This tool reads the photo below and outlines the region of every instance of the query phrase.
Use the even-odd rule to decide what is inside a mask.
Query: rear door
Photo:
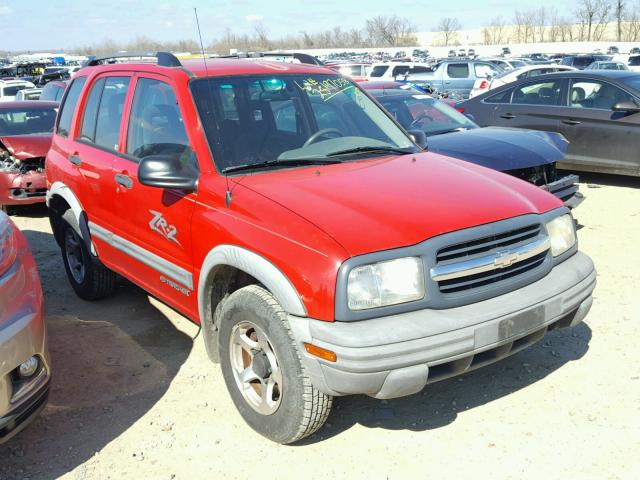
[[[114,160],[112,173],[115,202],[114,209],[120,218],[115,233],[124,240],[121,246],[128,256],[127,273],[147,289],[186,313],[194,313],[184,309],[186,303],[192,311],[196,309],[196,298],[192,276],[191,219],[197,194],[142,185],[137,176],[139,162],[146,157],[169,155],[198,168],[197,161],[183,122],[182,106],[178,102],[171,83],[165,76],[146,74],[136,77],[130,110],[125,120],[126,128],[123,134],[122,154]]]
[[[472,74],[471,69],[471,64],[468,62],[451,62],[443,64],[443,92],[447,92],[467,97],[474,84],[475,78]]]
[[[640,114],[630,114],[612,111],[613,104],[624,101],[632,101],[640,105],[640,100],[616,85],[602,80],[581,77],[570,79],[568,102],[568,108],[563,110],[567,113],[560,121],[561,132],[570,142],[566,158],[567,166],[571,165],[580,168],[599,170],[604,169],[609,173],[640,174]]]
[[[80,176],[76,187],[85,210],[90,213],[89,221],[104,228],[110,229],[116,223],[117,214],[113,206],[113,182],[112,171],[113,163],[118,154],[123,111],[131,81],[130,74],[112,72],[94,78],[83,106],[79,123],[80,127],[74,142],[74,150],[70,152],[69,161],[76,165]],[[106,262],[109,261],[109,246],[106,242],[104,252],[100,252]]]
[[[567,109],[563,107],[566,80],[562,78],[548,79],[543,80],[526,82],[488,98],[483,102],[490,105],[490,125],[531,129],[556,132],[560,130],[560,119]],[[498,103],[493,104],[494,98]]]

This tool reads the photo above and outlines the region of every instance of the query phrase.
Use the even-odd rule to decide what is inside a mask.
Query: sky
[[[123,43],[140,35],[159,40],[197,39],[192,7],[197,7],[205,43],[222,35],[227,27],[238,33],[251,33],[257,23],[263,23],[271,37],[277,38],[302,31],[314,32],[340,25],[343,29],[363,28],[366,19],[378,15],[396,15],[409,18],[416,26],[416,31],[432,31],[441,17],[452,16],[458,18],[464,28],[470,29],[482,26],[498,15],[510,20],[516,8],[524,9],[543,6],[560,8],[564,5],[572,5],[574,1],[538,0],[534,3],[512,0],[458,0],[454,2],[405,0],[362,0],[356,1],[334,0],[305,1],[283,0],[235,0],[231,1],[191,0],[187,2],[176,0],[141,0],[136,1],[112,0],[0,0],[0,50],[41,50],[52,51],[95,44],[107,38]]]

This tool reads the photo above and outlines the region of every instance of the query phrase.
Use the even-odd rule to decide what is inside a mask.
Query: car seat
[[[576,107],[583,107],[583,103],[586,97],[586,92],[584,88],[580,87],[572,87],[571,92],[571,106]]]

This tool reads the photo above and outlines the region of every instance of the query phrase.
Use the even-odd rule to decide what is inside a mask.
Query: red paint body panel
[[[45,202],[46,179],[44,171],[30,171],[26,173],[4,172],[0,171],[0,204],[7,205],[25,205]],[[31,159],[45,157],[51,145],[52,134],[44,135],[21,135],[0,137],[0,142],[16,159],[27,162]],[[18,196],[13,193],[17,188],[27,193]]]
[[[431,153],[380,158],[330,165],[286,169],[224,178],[217,173],[189,89],[190,75],[230,76],[248,74],[287,73],[336,73],[330,69],[306,65],[259,61],[217,59],[207,61],[207,73],[202,60],[183,61],[184,68],[165,68],[150,64],[117,64],[83,68],[74,78],[88,76],[67,138],[56,135],[47,157],[47,182],[63,181],[76,195],[89,220],[136,242],[163,259],[186,268],[193,276],[194,290],[190,296],[177,296],[174,288],[159,281],[159,273],[118,251],[106,242],[95,242],[101,261],[141,286],[199,323],[197,287],[205,257],[214,247],[227,244],[243,247],[271,261],[295,287],[310,317],[330,321],[334,319],[334,301],[337,273],[341,264],[351,256],[415,244],[435,235],[529,213],[539,213],[561,206],[559,200],[538,188],[501,173]],[[201,173],[197,192],[169,202],[144,196],[136,179],[137,167],[126,163],[126,121],[121,130],[119,146],[112,159],[105,158],[74,140],[79,134],[80,117],[90,89],[98,75],[133,73],[133,78],[161,76],[175,91],[190,143],[197,156]],[[190,237],[183,250],[176,250],[163,236],[149,233],[147,227],[153,216],[149,211],[152,202],[169,225],[177,227],[178,238]],[[126,171],[135,180],[131,192],[122,192],[113,180],[114,173]],[[73,165],[66,159],[77,152],[101,165],[99,169]],[[135,81],[132,80],[124,111],[129,112]],[[232,192],[232,202],[227,207],[225,199],[228,186]]]
[[[0,137],[0,141],[14,157],[20,160],[27,160],[31,158],[44,158],[46,155],[51,145],[52,139],[52,134],[44,134],[42,135],[28,135],[6,136]]]

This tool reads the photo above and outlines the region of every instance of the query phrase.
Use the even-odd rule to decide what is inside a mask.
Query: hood
[[[510,128],[486,127],[428,137],[428,147],[430,151],[453,157],[500,171],[506,171],[537,166],[554,163],[563,159],[568,147],[568,142],[561,134],[548,132]]]
[[[46,156],[52,141],[52,134],[33,134],[31,135],[26,135],[4,136],[0,137],[0,141],[13,156],[20,160],[26,160],[39,157],[44,158]]]
[[[239,189],[248,188],[276,202],[316,225],[340,244],[352,256],[415,244],[440,234],[530,213],[542,213],[562,205],[558,199],[539,188],[510,176],[465,162],[432,153],[415,154],[346,162],[338,164],[279,170],[235,178]]]

